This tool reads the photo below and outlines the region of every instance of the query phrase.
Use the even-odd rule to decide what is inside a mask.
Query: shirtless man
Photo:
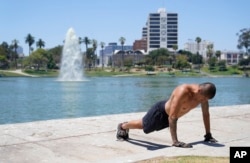
[[[184,84],[179,86],[174,89],[169,99],[164,101],[157,102],[146,114],[142,119],[136,120],[131,121],[118,124],[117,137],[118,140],[127,140],[129,137],[128,133],[130,129],[143,129],[144,133],[148,134],[149,133],[154,131],[158,131],[165,128],[170,127],[170,131],[172,139],[173,146],[186,148],[190,148],[193,146],[179,141],[177,137],[177,120],[188,112],[196,107],[201,104],[204,125],[205,127],[205,141],[214,142],[218,142],[212,136],[210,130],[210,120],[209,107],[208,100],[213,98],[216,93],[216,86],[212,83],[207,82],[200,84]]]

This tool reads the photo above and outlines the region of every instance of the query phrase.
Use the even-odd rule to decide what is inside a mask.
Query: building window
[[[150,28],[160,28],[160,26],[152,25],[151,24]]]
[[[158,45],[150,45],[150,48],[160,48],[160,46]]]
[[[159,21],[161,19],[156,17],[152,17],[151,16],[150,21]]]
[[[150,25],[157,24],[157,25],[161,23],[159,21],[157,22],[150,22]]]

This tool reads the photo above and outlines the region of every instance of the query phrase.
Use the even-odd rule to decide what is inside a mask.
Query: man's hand
[[[211,133],[206,133],[208,134],[204,135],[205,140],[203,141],[207,142],[216,143],[217,141],[217,140],[213,138]]]

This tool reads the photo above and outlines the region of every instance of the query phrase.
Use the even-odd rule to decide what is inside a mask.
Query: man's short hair
[[[205,82],[198,85],[200,86],[198,87],[202,88],[202,93],[207,97],[210,99],[211,99],[215,96],[216,92],[216,88],[214,84],[209,82]]]

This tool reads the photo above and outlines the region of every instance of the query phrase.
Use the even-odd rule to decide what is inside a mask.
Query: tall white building
[[[151,51],[160,48],[166,48],[171,51],[173,50],[173,46],[176,45],[178,46],[178,14],[176,13],[167,13],[165,9],[166,8],[160,8],[157,13],[150,13],[146,24],[147,32],[145,32],[145,26],[143,29],[143,36],[147,35],[147,47],[148,51]]]
[[[203,56],[203,58],[207,58],[207,46],[211,44],[212,44],[214,43],[206,40],[202,40],[199,44],[199,46],[196,41],[192,40],[189,40],[188,42],[184,44],[184,50],[189,51],[194,54],[198,54],[196,53],[199,52],[199,54]]]

